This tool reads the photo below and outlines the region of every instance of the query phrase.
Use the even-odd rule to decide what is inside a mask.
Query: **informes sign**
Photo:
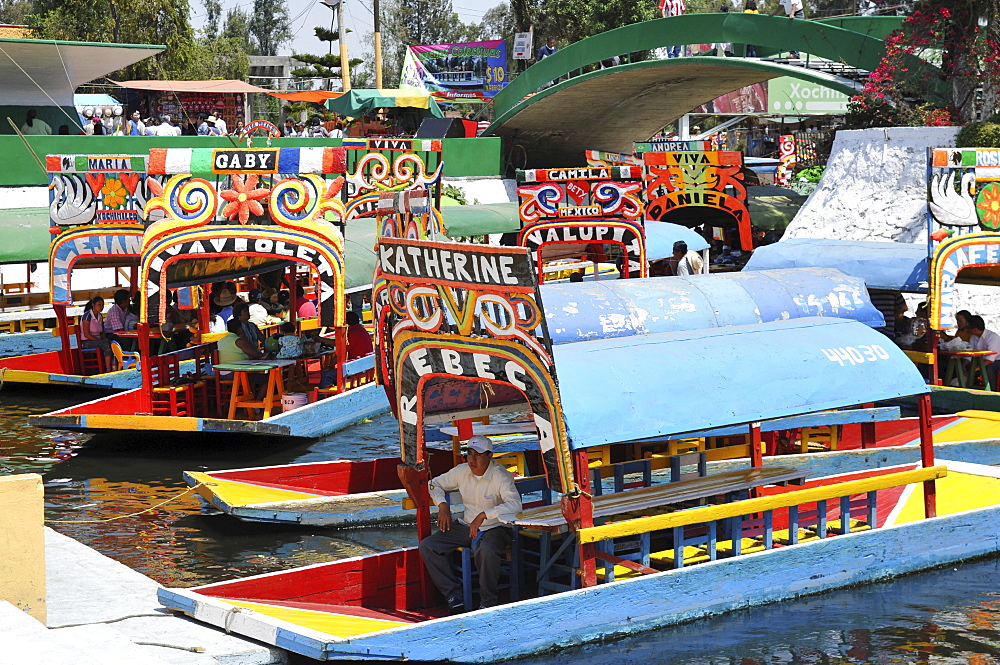
[[[513,48],[513,59],[518,60],[528,60],[532,58],[533,43],[531,31],[524,33],[515,33]]]
[[[400,85],[401,89],[416,90],[442,100],[488,100],[505,87],[507,80],[507,59],[506,44],[504,40],[490,40],[486,41],[449,44],[409,46],[405,55]]]

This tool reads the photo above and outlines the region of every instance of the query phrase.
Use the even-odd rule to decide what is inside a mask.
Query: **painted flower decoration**
[[[977,197],[976,206],[981,224],[985,227],[992,230],[1000,229],[1000,184],[994,182],[982,188]]]
[[[238,175],[234,175],[232,179],[233,189],[220,191],[220,195],[227,203],[222,211],[222,215],[231,221],[238,216],[240,224],[246,224],[251,215],[260,216],[264,214],[264,208],[259,201],[267,198],[270,192],[266,189],[257,189],[258,175],[248,175],[245,181]]]
[[[114,178],[108,178],[105,182],[100,191],[103,198],[103,203],[106,208],[119,208],[124,204],[128,197],[128,193],[121,180]]]

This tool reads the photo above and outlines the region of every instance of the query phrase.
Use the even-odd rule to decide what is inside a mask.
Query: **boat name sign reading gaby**
[[[246,173],[275,173],[277,166],[277,150],[216,150],[213,154],[213,173],[241,174]]]
[[[406,246],[393,244],[389,238],[383,238],[379,245],[380,258],[382,271],[387,277],[410,281],[417,279],[441,283],[474,283],[502,287],[529,287],[532,283],[532,271],[527,254],[521,255],[500,254],[463,249],[459,250],[437,245]]]

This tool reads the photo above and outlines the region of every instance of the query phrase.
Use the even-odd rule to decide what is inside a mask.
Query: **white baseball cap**
[[[492,442],[488,437],[481,435],[475,435],[469,439],[465,446],[466,450],[473,450],[480,453],[492,452],[493,449]]]

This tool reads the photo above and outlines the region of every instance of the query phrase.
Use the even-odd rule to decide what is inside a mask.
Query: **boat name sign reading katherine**
[[[409,246],[396,245],[383,238],[379,246],[382,270],[385,275],[409,281],[418,276],[429,281],[442,281],[456,283],[476,283],[503,287],[531,286],[531,272],[528,255],[515,256],[467,250],[460,251],[437,245]]]

